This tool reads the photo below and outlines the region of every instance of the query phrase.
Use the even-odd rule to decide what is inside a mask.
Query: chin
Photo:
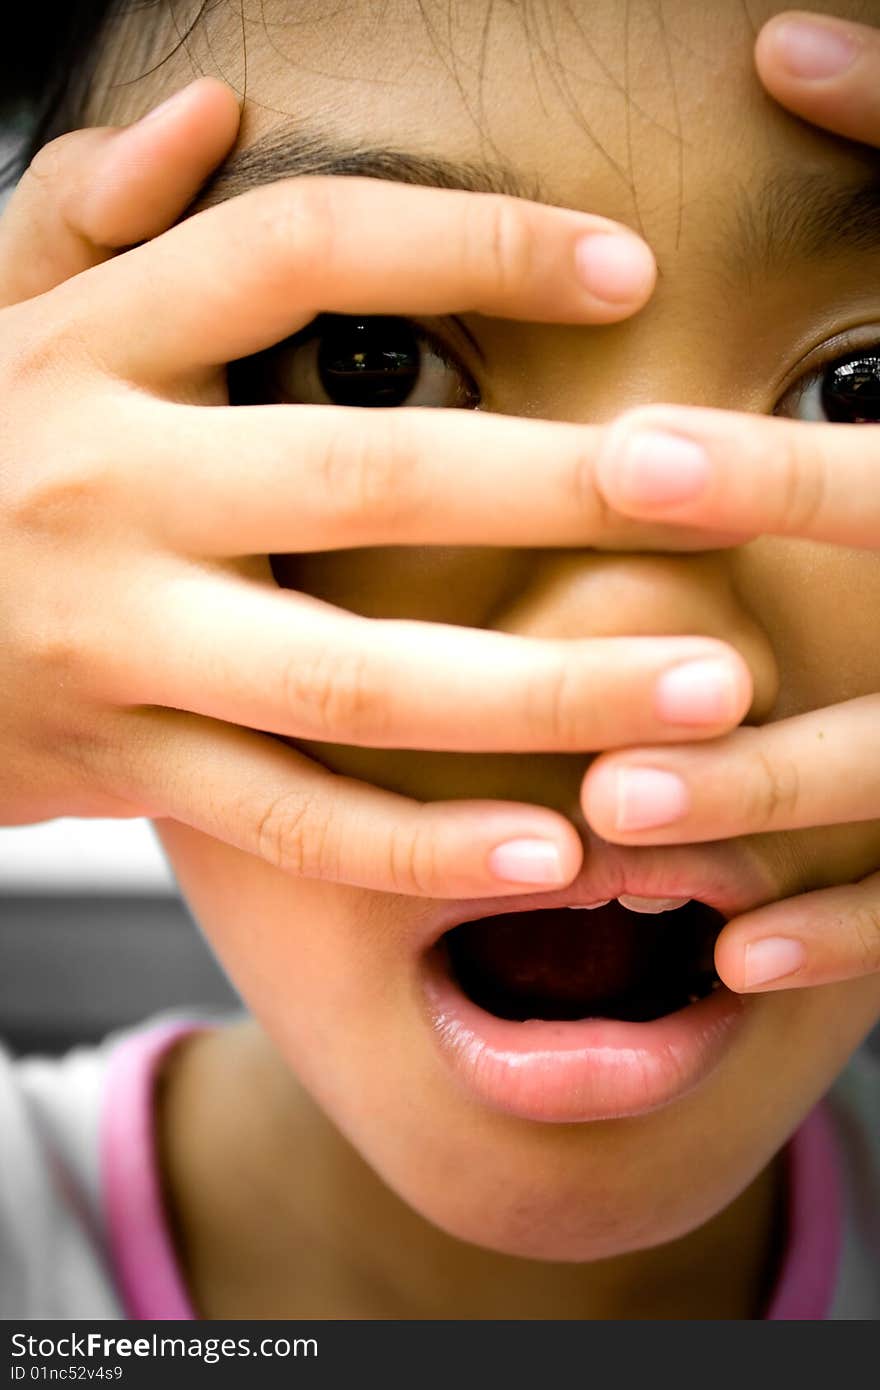
[[[662,1245],[687,1235],[709,1221],[738,1196],[758,1174],[773,1153],[750,1142],[706,1142],[705,1131],[719,1126],[703,1105],[686,1114],[669,1107],[662,1115],[599,1124],[546,1126],[478,1112],[434,1075],[418,1088],[431,1102],[400,1114],[388,1127],[378,1131],[365,1115],[353,1121],[345,1106],[329,1119],[342,1131],[376,1175],[417,1217],[456,1240],[506,1256],[551,1262],[588,1263]]]
[[[708,1221],[735,1196],[736,1192],[695,1193],[687,1190],[672,1194],[656,1191],[647,1175],[641,1189],[633,1196],[607,1188],[598,1195],[585,1185],[562,1195],[542,1190],[538,1182],[524,1183],[520,1189],[496,1193],[493,1201],[482,1191],[455,1194],[454,1200],[446,1200],[446,1194],[420,1189],[414,1184],[400,1194],[422,1218],[455,1239],[506,1256],[560,1263],[588,1263],[662,1245],[685,1236]]]

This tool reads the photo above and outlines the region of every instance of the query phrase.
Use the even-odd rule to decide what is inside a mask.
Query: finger
[[[880,818],[880,696],[870,695],[757,728],[742,728],[703,746],[629,750],[612,758],[604,755],[591,764],[582,788],[582,805],[587,819],[600,835],[615,842],[656,844],[705,841],[757,833]]]
[[[760,31],[755,45],[755,61],[760,78],[771,95],[793,112],[842,136],[873,145],[880,145],[880,33],[876,28],[832,17],[797,11],[775,15]]]
[[[653,289],[656,267],[648,246],[635,234],[604,218],[517,198],[343,176],[305,176],[278,180],[195,214],[151,242],[88,272],[69,302],[79,332],[101,347],[103,358],[125,374],[165,381],[233,361],[279,342],[323,311],[366,314],[446,313],[466,309],[497,316],[548,322],[611,322],[626,317],[643,304]],[[604,272],[581,276],[587,246],[597,259],[611,232],[618,243],[613,300],[600,299],[589,287],[611,278]],[[52,313],[62,316],[64,300],[56,299]],[[629,281],[623,279],[625,258],[630,262]]]
[[[594,481],[594,463],[603,427],[511,417],[472,411],[423,408],[378,409],[316,405],[271,405],[205,408],[151,399],[140,422],[150,440],[150,468],[131,483],[138,493],[135,505],[172,550],[217,557],[326,550],[392,544],[589,546],[599,548],[700,549],[732,540],[729,533],[632,521],[610,512]]]
[[[880,489],[876,486],[880,461],[880,430],[866,425],[824,424],[710,409],[656,406],[638,408],[617,418],[604,434],[595,467],[596,484],[609,506],[627,516],[738,532],[743,540],[760,533],[790,535],[874,549],[880,536]]]
[[[137,644],[119,639],[114,648],[103,631],[86,637],[105,653],[102,694],[114,702],[172,706],[289,737],[375,747],[499,751],[570,751],[630,743],[639,738],[705,738],[739,721],[751,705],[753,680],[742,656],[724,642],[698,637],[600,638],[580,641],[552,640],[414,621],[364,618],[303,595],[194,565],[181,577],[126,594],[125,627],[140,634]],[[684,689],[679,666],[689,666],[699,686]]]
[[[728,922],[716,940],[715,965],[725,984],[737,992],[757,992],[824,984],[880,973],[880,872],[854,884],[806,893],[745,914]]]
[[[102,776],[108,790],[127,803],[137,802],[148,817],[175,819],[255,856],[296,877],[317,878],[403,894],[448,898],[521,893],[526,883],[534,888],[557,887],[573,880],[582,862],[582,846],[573,825],[550,809],[513,802],[472,801],[423,803],[329,772],[303,755],[257,733],[179,711],[140,709],[125,712],[125,746],[134,751],[123,761],[109,744]]]
[[[238,129],[239,107],[233,89],[213,77],[201,77],[138,122],[126,128],[101,127],[76,130],[60,136],[41,148],[17,185],[0,224],[0,306],[26,300],[111,257],[120,248],[155,237],[175,222],[233,143]]]

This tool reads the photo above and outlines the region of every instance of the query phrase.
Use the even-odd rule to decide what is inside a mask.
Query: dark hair
[[[94,69],[99,46],[97,39],[111,11],[119,8],[119,0],[67,0],[66,4],[53,7],[50,21],[42,6],[31,5],[26,16],[18,17],[15,42],[4,41],[0,70],[0,117],[26,129],[26,138],[0,168],[0,186],[15,181],[41,146],[70,127],[76,111],[82,107]]]
[[[0,119],[22,130],[24,138],[5,162],[0,161],[0,189],[15,182],[41,147],[60,134],[80,126],[101,48],[101,36],[106,26],[120,14],[131,11],[173,9],[173,0],[65,0],[64,4],[53,7],[50,21],[40,5],[31,4],[28,15],[18,20],[14,42],[7,32],[0,53]],[[182,33],[178,27],[178,43],[171,51],[184,44],[212,0],[201,0]]]

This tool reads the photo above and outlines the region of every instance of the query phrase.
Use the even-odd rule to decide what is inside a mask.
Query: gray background
[[[79,1041],[97,1041],[113,1028],[138,1021],[164,1008],[198,1004],[232,1010],[242,1007],[179,898],[103,893],[49,896],[34,893],[0,895],[0,1037],[14,1052],[58,1052]]]

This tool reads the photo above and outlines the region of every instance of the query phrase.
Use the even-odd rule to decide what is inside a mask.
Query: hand
[[[368,620],[276,586],[268,559],[272,553],[384,544],[589,544],[607,541],[607,517],[587,482],[600,428],[423,408],[376,410],[297,405],[227,406],[225,364],[276,344],[320,312],[443,312],[470,307],[494,316],[561,322],[612,322],[636,311],[652,291],[654,266],[641,240],[623,231],[636,260],[630,297],[600,300],[574,270],[580,237],[618,230],[608,220],[520,200],[347,178],[286,179],[194,215],[165,232],[236,135],[235,104],[219,83],[201,82],[162,116],[121,131],[77,131],[46,148],[19,186],[0,228],[0,589],[1,821],[11,825],[62,815],[173,817],[296,874],[437,897],[485,895],[571,881],[581,864],[581,843],[570,821],[547,808],[498,800],[424,804],[335,775],[265,734],[340,743],[456,750],[567,751],[717,735],[735,726],[751,704],[751,676],[741,656],[725,643],[696,637],[550,641],[415,622]],[[698,727],[653,709],[653,691],[670,665],[719,657],[732,676],[729,698]],[[623,544],[681,544],[705,534],[619,523]]]
[[[880,550],[880,429],[872,426],[810,423],[712,410],[658,406],[629,411],[610,428],[597,467],[597,482],[608,504],[627,517],[712,528],[722,519],[745,540],[765,532]],[[740,729],[706,747],[640,750],[594,760],[582,788],[585,814],[601,835],[620,844],[665,844],[713,840],[767,831],[880,819],[880,695],[871,695],[761,727]],[[856,883],[807,893],[749,912],[728,923],[718,938],[715,961],[720,976],[734,990],[789,988],[841,980],[880,971],[880,872]],[[847,137],[880,147],[880,34],[872,28],[821,18],[818,22],[855,38],[857,58],[841,77],[801,82],[786,71],[776,42],[788,16],[777,16],[762,29],[755,48],[758,70],[769,91],[794,112]],[[688,809],[679,819],[639,832],[624,832],[613,822],[616,772],[647,757],[651,767],[677,775],[684,783]],[[705,446],[706,471],[660,463],[639,482],[621,466],[624,446],[641,430],[664,430]],[[769,937],[793,943],[777,960],[784,968],[777,977],[751,983],[746,973],[746,948]]]

